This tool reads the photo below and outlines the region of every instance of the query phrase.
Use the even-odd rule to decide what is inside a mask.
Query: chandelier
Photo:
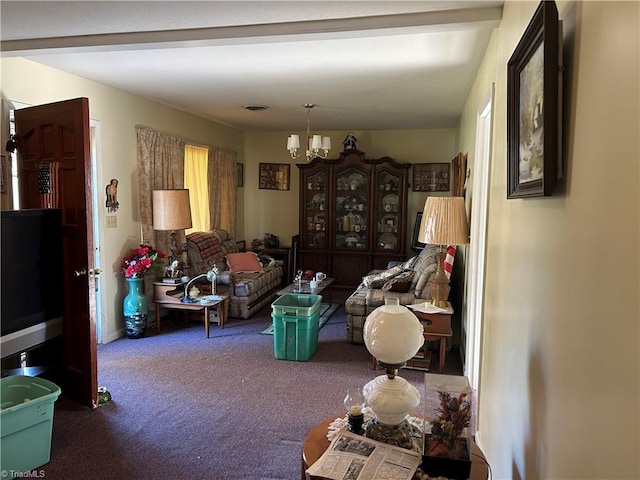
[[[307,144],[305,154],[308,162],[317,157],[326,159],[331,148],[331,142],[330,137],[323,137],[320,135],[310,135],[310,111],[316,105],[307,103],[303,105],[307,110]],[[300,147],[300,141],[298,135],[293,134],[288,137],[287,143],[287,147],[292,159],[300,157],[303,153],[297,154],[297,152]],[[319,150],[324,150],[322,155]]]

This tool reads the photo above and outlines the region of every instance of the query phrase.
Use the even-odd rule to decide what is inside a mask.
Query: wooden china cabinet
[[[342,152],[337,160],[316,158],[308,163],[298,165],[300,176],[300,208],[299,231],[300,240],[297,263],[299,269],[321,271],[334,278],[336,288],[355,288],[372,268],[384,269],[390,260],[401,260],[405,259],[408,183],[409,163],[400,163],[389,157],[369,160],[362,151],[351,149]]]

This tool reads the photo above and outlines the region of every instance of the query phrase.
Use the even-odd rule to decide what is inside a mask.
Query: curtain
[[[137,143],[137,161],[140,215],[142,240],[169,255],[169,232],[162,232],[153,230],[152,205],[152,189],[164,189],[183,188],[184,182],[184,149],[185,143],[182,139],[143,127],[136,127]],[[179,230],[176,234],[178,245],[185,241],[184,232]]]
[[[208,148],[189,145],[185,145],[185,161],[184,186],[189,189],[190,202],[192,222],[192,228],[185,231],[186,235],[192,232],[203,232],[211,230],[209,202],[209,196],[207,183],[208,161]]]
[[[237,172],[237,152],[231,150],[218,147],[211,147],[209,151],[209,159],[208,180],[211,223],[211,228],[215,229],[217,228],[226,230],[233,237],[235,237],[235,230],[236,208],[237,202],[236,198]]]

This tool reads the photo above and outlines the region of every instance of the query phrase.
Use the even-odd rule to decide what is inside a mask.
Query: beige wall
[[[290,245],[291,237],[298,233],[299,191],[299,171],[295,164],[307,161],[304,157],[292,160],[286,149],[286,138],[292,133],[298,133],[302,138],[306,132],[271,132],[267,133],[247,132],[245,136],[245,186],[244,191],[245,239],[249,245],[253,238],[263,238],[266,232],[279,236],[282,245]],[[427,130],[353,131],[360,149],[370,158],[390,157],[401,163],[435,163],[450,162],[456,154],[457,129],[433,129]],[[291,163],[291,187],[289,191],[258,190],[258,166],[260,162],[267,163]],[[410,242],[416,211],[422,210],[427,194],[423,192],[414,192],[409,189],[407,242]],[[337,158],[343,149],[342,143],[348,132],[342,131],[325,131],[320,133],[331,137],[333,149],[330,153],[329,158]]]
[[[102,160],[98,167],[99,178],[98,183],[100,203],[99,220],[103,228],[101,244],[103,272],[101,276],[106,317],[103,322],[103,341],[110,341],[123,334],[122,300],[127,291],[120,268],[121,261],[125,253],[141,241],[139,218],[136,161],[136,141],[135,126],[139,124],[155,129],[178,135],[195,142],[238,150],[239,158],[243,156],[243,140],[241,132],[123,92],[112,88],[52,69],[24,59],[12,58],[1,60],[2,74],[2,96],[7,99],[31,105],[35,105],[79,97],[89,97],[90,118],[100,122],[101,128]],[[112,177],[119,180],[118,193],[119,209],[115,214],[118,224],[117,228],[105,228],[104,188]]]
[[[551,198],[506,200],[506,64],[538,3],[509,1],[505,4],[502,24],[493,37],[467,105],[460,131],[461,150],[473,152],[477,105],[493,81],[496,85],[489,204],[487,264],[478,424],[479,437],[496,479],[606,479],[640,478],[640,429],[639,230],[640,204],[639,193],[639,2],[557,2],[565,30],[565,176]]]

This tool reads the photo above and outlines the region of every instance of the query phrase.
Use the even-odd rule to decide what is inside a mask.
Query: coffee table
[[[297,293],[306,294],[316,294],[321,295],[321,292],[328,288],[329,295],[328,300],[329,305],[333,304],[332,303],[332,285],[335,279],[330,277],[326,277],[323,281],[319,282],[317,288],[312,292],[309,285],[309,281],[302,281],[302,288],[298,289],[297,282],[292,283],[275,293],[279,296],[287,294],[293,294]]]

